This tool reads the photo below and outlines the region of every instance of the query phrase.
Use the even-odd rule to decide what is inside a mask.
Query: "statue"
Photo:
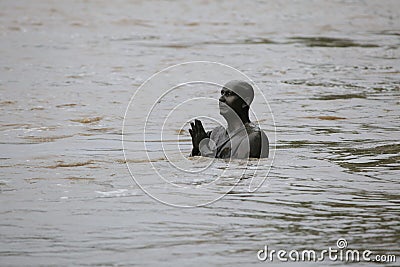
[[[237,158],[241,159],[252,158],[266,158],[269,154],[269,142],[265,133],[254,123],[250,121],[249,116],[250,105],[254,98],[254,91],[252,86],[248,83],[244,81],[233,80],[224,85],[221,91],[221,96],[219,99],[219,104],[220,114],[224,117],[227,122],[227,128],[220,126],[208,132],[205,131],[201,121],[196,119],[191,125],[189,132],[192,138],[193,149],[190,156],[202,156],[220,158]]]

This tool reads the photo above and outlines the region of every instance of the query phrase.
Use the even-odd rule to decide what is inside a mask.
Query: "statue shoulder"
[[[252,122],[245,124],[246,130],[249,135],[253,133],[259,133],[259,135],[262,131],[258,125]]]
[[[260,127],[253,123],[249,123],[248,127],[246,127],[249,138],[250,148],[250,157],[263,158],[265,158],[269,156],[269,141],[267,136],[264,132],[264,131],[260,129]]]

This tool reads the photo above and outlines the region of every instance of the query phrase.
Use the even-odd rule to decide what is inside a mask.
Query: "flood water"
[[[336,246],[338,238],[345,238],[350,249],[370,250],[375,254],[396,254],[398,263],[400,251],[400,132],[400,1],[256,1],[245,3],[238,1],[77,1],[20,1],[2,0],[0,4],[0,171],[0,266],[260,266],[289,264],[282,262],[259,262],[256,253],[266,245],[271,249],[321,250]],[[231,182],[254,165],[236,161],[231,162],[231,172],[217,181],[205,196],[228,195],[204,207],[181,208],[163,204],[144,193],[134,181],[127,167],[137,170],[133,175],[151,183],[162,199],[180,197],[179,192],[170,191],[154,170],[144,168],[150,164],[146,152],[139,149],[125,159],[121,139],[124,114],[132,95],[147,78],[166,67],[188,61],[212,61],[229,65],[248,75],[258,86],[267,99],[275,119],[276,135],[268,110],[256,96],[254,105],[266,111],[257,115],[261,126],[270,138],[272,157],[263,161],[258,168],[267,172],[272,164],[267,180],[255,193],[248,192],[249,179],[243,179],[230,191]],[[224,161],[218,161],[206,170],[190,176],[168,166],[168,159],[162,157],[151,160],[161,173],[185,185],[199,185],[224,168]],[[176,126],[167,127],[168,150],[176,156],[174,146],[179,143],[183,152],[190,152],[190,135]],[[150,134],[156,134],[164,120],[153,118]],[[185,114],[176,113],[173,125],[185,125]],[[142,132],[129,134],[130,141],[143,140]],[[202,97],[202,91],[188,90],[186,97]],[[191,166],[203,166],[205,159],[189,159]],[[218,115],[218,105],[203,108]],[[326,260],[323,265],[342,265],[346,263]],[[291,262],[297,266],[310,266],[309,262]],[[133,115],[128,122],[131,126],[139,123]]]

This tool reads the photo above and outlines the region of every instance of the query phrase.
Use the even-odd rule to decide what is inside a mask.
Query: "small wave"
[[[148,159],[149,158],[145,159],[117,159],[116,162],[121,164],[132,163],[140,163],[155,162],[164,161],[167,159],[160,157],[162,158]]]
[[[29,109],[33,111],[34,110],[44,110],[46,109],[42,106],[36,106]]]
[[[335,116],[307,116],[302,118],[313,119],[328,120],[342,120],[347,118]]]
[[[113,24],[121,26],[135,26],[150,27],[154,27],[151,23],[151,21],[147,20],[138,19],[128,18],[123,18],[112,22]]]
[[[243,43],[246,44],[277,44],[277,42],[273,41],[270,39],[259,37],[255,38],[250,38],[243,40]]]
[[[382,30],[384,31],[376,32],[376,34],[385,35],[400,36],[400,32],[395,30]]]
[[[331,160],[336,163],[340,166],[347,169],[352,172],[362,172],[379,167],[384,168],[391,170],[400,170],[400,144],[388,144],[375,146],[366,148],[348,147],[342,147],[335,150],[336,157],[335,155]],[[351,158],[349,161],[349,156]]]
[[[116,189],[118,190],[108,191],[94,191],[102,196],[99,197],[102,197],[109,198],[114,197],[119,197],[134,196],[139,194],[135,191],[130,191],[127,189]]]
[[[77,122],[85,124],[97,122],[103,119],[102,117],[95,117],[91,118],[87,118],[77,119],[70,120],[73,122]]]
[[[28,183],[33,184],[39,182],[37,181],[46,180],[50,180],[46,178],[37,177],[33,177],[35,178],[25,178],[24,181],[26,181]]]
[[[340,144],[339,143],[330,141],[324,142],[319,141],[318,143],[307,140],[295,140],[291,141],[281,141],[281,144],[283,144],[276,147],[279,149],[298,148],[313,146],[321,146],[332,147],[336,147]]]
[[[107,127],[105,128],[96,128],[88,129],[88,131],[95,132],[110,133],[120,134],[121,133],[116,131],[120,131],[114,128]]]
[[[348,89],[365,89],[365,88],[358,85],[346,83],[338,82],[334,82],[328,81],[330,82],[320,81],[315,81],[303,79],[295,79],[293,80],[288,80],[282,81],[283,83],[293,85],[303,85],[313,87],[335,88],[338,87]]]
[[[59,136],[52,136],[46,137],[30,136],[26,136],[22,137],[23,139],[31,141],[31,143],[40,143],[53,142],[57,140],[62,139],[68,138],[74,136],[72,135],[63,135]]]
[[[7,101],[2,101],[0,102],[0,106],[3,106],[12,105],[16,103],[15,101],[5,100]]]
[[[350,47],[355,47],[370,48],[379,47],[379,45],[368,43],[359,43],[353,40],[344,38],[326,37],[320,36],[322,37],[294,37],[288,38],[296,43],[300,43],[310,47],[343,47],[341,48]]]
[[[17,129],[15,130],[22,129],[31,129],[34,127],[30,124],[23,124],[17,123],[13,123],[11,124],[4,124],[0,125],[1,128],[0,129],[2,130],[6,128]]]
[[[75,167],[79,167],[94,164],[94,161],[92,160],[88,160],[90,161],[82,162],[66,163],[62,161],[59,161],[56,165],[48,166],[45,168],[50,168],[55,169],[53,168]]]
[[[363,93],[359,94],[337,94],[325,95],[317,97],[311,98],[313,100],[330,100],[347,99],[358,98],[365,99],[366,97],[367,96]]]
[[[79,104],[72,103],[68,103],[66,104],[62,104],[56,105],[57,108],[72,107],[74,107],[78,105]]]
[[[92,177],[67,177],[62,179],[73,181],[91,181],[96,179]]]

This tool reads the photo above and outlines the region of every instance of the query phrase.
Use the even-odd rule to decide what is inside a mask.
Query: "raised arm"
[[[208,137],[208,135],[204,129],[204,128],[201,121],[196,119],[194,123],[192,121],[191,125],[191,129],[189,129],[190,136],[191,134],[193,148],[191,153],[190,156],[197,156],[201,155],[199,148],[199,143],[200,145],[201,140]]]

